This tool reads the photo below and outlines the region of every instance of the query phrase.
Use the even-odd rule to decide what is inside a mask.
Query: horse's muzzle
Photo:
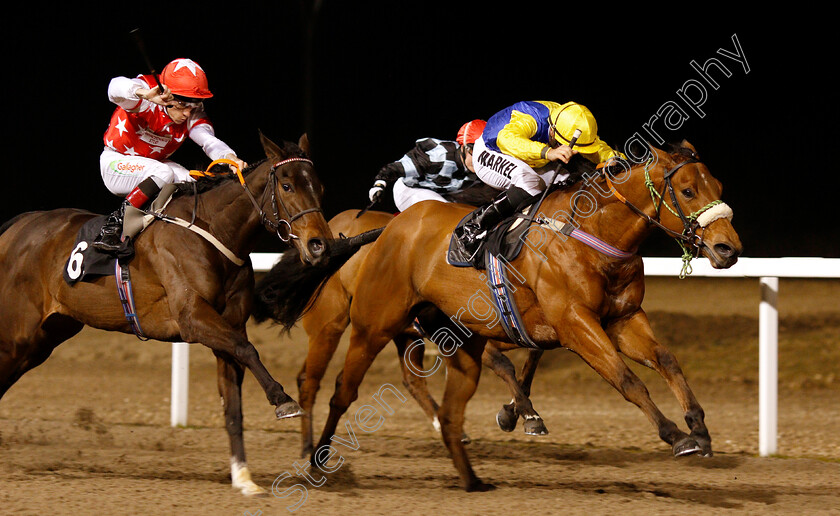
[[[314,266],[321,266],[326,264],[329,259],[329,248],[326,242],[320,238],[312,238],[307,241],[306,246],[306,252],[303,256],[303,260]]]

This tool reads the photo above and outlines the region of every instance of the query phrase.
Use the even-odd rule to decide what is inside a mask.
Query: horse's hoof
[[[301,456],[300,457],[301,459],[305,459],[311,456],[314,450],[313,446],[312,445],[302,446]]]
[[[512,405],[503,405],[502,409],[498,413],[496,417],[496,421],[501,430],[508,432],[512,432],[516,427],[518,420],[518,418]]]
[[[707,433],[699,434],[693,433],[689,436],[694,439],[701,448],[700,455],[704,457],[709,457],[713,456],[711,440]]]
[[[283,419],[287,418],[296,417],[302,415],[304,412],[297,402],[292,400],[281,404],[276,407],[275,412],[277,419]]]
[[[546,435],[549,433],[543,422],[542,418],[536,418],[530,419],[526,418],[524,425],[524,431],[526,435],[530,435],[537,436]]]
[[[231,478],[232,476],[232,487],[240,491],[244,495],[250,497],[256,497],[267,496],[268,492],[254,483],[251,478],[250,470],[246,467],[241,467],[238,465],[232,465]]]
[[[253,483],[249,484],[251,485],[237,486],[235,488],[240,490],[241,494],[248,497],[264,497],[268,496],[268,492],[264,489],[260,487]]]
[[[469,437],[466,433],[462,433],[461,442],[461,443],[465,444],[469,444],[471,443],[471,439]]]
[[[496,486],[492,484],[485,483],[477,479],[464,489],[468,492],[485,492],[495,490]]]
[[[694,439],[687,437],[674,444],[673,448],[673,452],[675,457],[679,457],[691,455],[702,451],[700,446]]]

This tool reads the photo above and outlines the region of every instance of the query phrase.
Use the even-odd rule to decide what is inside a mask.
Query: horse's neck
[[[196,217],[207,225],[208,231],[228,248],[241,258],[250,253],[257,239],[257,233],[262,225],[259,213],[242,186],[236,180],[220,185],[199,195]],[[258,203],[265,187],[266,179],[263,174],[253,173],[246,178],[248,186]],[[181,208],[186,208],[191,214],[194,206],[194,197],[185,198]]]
[[[600,181],[596,184],[582,183],[579,189],[562,193],[554,197],[551,209],[562,210],[565,214],[572,214],[573,225],[623,251],[634,253],[652,230],[646,220],[631,210],[612,193],[604,182]],[[646,211],[650,203],[650,198],[645,199],[634,192],[646,191],[641,171],[633,171],[631,178],[621,187],[621,192],[633,192],[632,194],[621,193],[630,203]],[[594,210],[585,205],[593,199],[597,202]],[[576,198],[578,206],[573,205]]]

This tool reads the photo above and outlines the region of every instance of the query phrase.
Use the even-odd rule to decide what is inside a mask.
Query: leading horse
[[[323,188],[308,157],[308,140],[304,134],[297,145],[287,142],[277,145],[260,134],[266,158],[234,178],[220,178],[211,188],[196,194],[189,187],[172,198],[165,215],[189,221],[213,236],[235,256],[228,258],[205,238],[183,227],[158,221],[150,225],[134,242],[135,254],[129,265],[137,314],[146,338],[204,344],[217,356],[217,378],[230,441],[232,485],[246,495],[266,493],[251,480],[245,457],[242,422],[241,389],[245,367],[253,373],[279,418],[300,416],[300,407],[266,369],[246,334],[246,322],[251,312],[254,274],[248,255],[255,248],[262,226],[291,241],[303,260],[316,267],[328,262],[332,234],[320,209]],[[45,361],[56,346],[78,333],[85,326],[131,334],[132,328],[123,311],[114,278],[103,276],[69,286],[62,274],[80,228],[97,215],[75,208],[21,214],[0,227],[0,398],[24,373]]]
[[[604,167],[574,189],[553,191],[542,202],[540,219],[530,226],[539,236],[508,264],[521,281],[512,295],[531,340],[543,349],[565,347],[576,353],[629,401],[641,409],[676,456],[699,453],[710,456],[712,449],[704,414],[672,352],[656,340],[642,305],[644,293],[644,265],[636,251],[655,227],[679,239],[686,249],[708,258],[715,269],[733,266],[743,247],[731,223],[731,211],[720,199],[722,187],[686,141],[679,148],[668,150],[650,149],[650,161],[634,165],[617,175],[613,167]],[[339,420],[358,395],[358,387],[377,354],[416,317],[436,341],[447,364],[445,392],[438,414],[443,440],[450,453],[464,490],[481,491],[494,488],[476,477],[461,439],[465,408],[476,389],[481,370],[481,358],[487,339],[511,342],[500,324],[490,324],[492,305],[479,307],[475,294],[487,291],[486,278],[474,269],[452,267],[445,259],[453,227],[470,212],[468,207],[426,202],[414,205],[390,222],[369,251],[356,279],[350,315],[352,327],[349,348],[321,438],[311,458],[314,464],[335,433]],[[681,404],[690,433],[684,432],[655,406],[644,384],[622,360],[620,353],[660,373]],[[560,228],[559,217],[566,219],[562,226],[603,245],[592,246],[551,228]],[[604,254],[604,245],[618,253]]]

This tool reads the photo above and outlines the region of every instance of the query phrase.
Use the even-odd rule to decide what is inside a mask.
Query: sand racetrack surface
[[[358,450],[337,446],[345,462],[333,475],[312,474],[312,484],[299,477],[299,420],[279,421],[249,372],[243,389],[248,463],[258,485],[279,494],[300,482],[307,487],[305,501],[298,487],[286,497],[245,498],[230,488],[229,449],[215,382],[215,360],[208,348],[192,347],[189,424],[185,429],[169,427],[171,345],[139,341],[135,337],[87,329],[58,348],[46,363],[25,375],[0,401],[0,515],[42,515],[58,514],[286,515],[297,501],[296,514],[530,514],[840,514],[840,296],[840,281],[780,280],[779,421],[778,456],[758,456],[758,280],[651,278],[645,303],[658,337],[675,352],[705,413],[716,455],[675,459],[639,409],[627,402],[574,354],[561,350],[546,353],[534,383],[532,401],[550,429],[547,437],[526,436],[520,425],[510,434],[495,426],[495,413],[511,398],[502,382],[486,368],[476,395],[467,408],[468,452],[478,475],[498,488],[488,493],[464,493],[458,486],[456,471],[441,440],[402,384],[394,346],[387,347],[372,366],[349,416],[384,384],[391,384],[409,398],[403,403],[390,399],[395,410],[375,432],[355,430]],[[251,325],[250,335],[271,373],[297,398],[295,378],[306,350],[306,336],[299,329],[282,338],[270,325]],[[678,403],[658,375],[632,362],[662,411],[685,429]],[[325,378],[314,415],[319,432],[347,342],[346,336]],[[445,372],[441,369],[429,379],[431,392],[440,400]],[[524,356],[515,350],[509,356],[520,366]]]

